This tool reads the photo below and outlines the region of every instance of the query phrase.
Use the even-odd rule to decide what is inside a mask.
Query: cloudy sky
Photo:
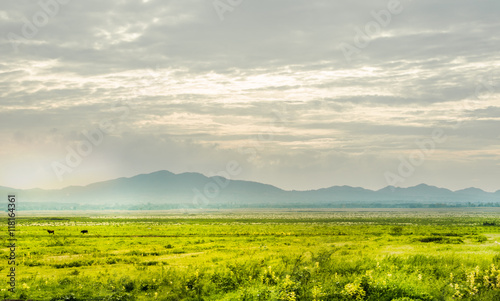
[[[226,171],[228,162],[236,161],[242,170],[230,178],[264,182],[286,189],[311,189],[336,185],[347,185],[378,189],[390,184],[403,187],[425,183],[455,190],[472,186],[491,191],[500,189],[500,4],[498,0],[481,1],[446,0],[438,1],[384,0],[380,1],[234,0],[112,0],[41,0],[3,0],[0,4],[0,186],[19,188],[60,188],[165,169],[176,173],[197,172],[210,175]]]

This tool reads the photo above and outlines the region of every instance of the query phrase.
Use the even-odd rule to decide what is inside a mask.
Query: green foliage
[[[278,300],[281,301],[296,301],[298,296],[299,284],[291,279],[290,275],[286,275],[282,282],[280,283],[279,288],[279,293]]]
[[[480,243],[486,242],[489,239],[486,236],[482,235],[477,235],[476,237],[475,235],[475,240]]]
[[[430,211],[420,215],[409,212],[383,213],[346,211],[338,212],[320,212],[226,213],[157,217],[68,217],[58,219],[20,218],[18,237],[19,250],[18,257],[18,292],[13,295],[6,293],[6,283],[1,284],[0,296],[4,299],[63,300],[126,300],[253,300],[259,301],[270,300],[315,300],[423,301],[438,300],[500,300],[500,256],[497,242],[500,237],[500,227],[493,227],[494,214],[442,214]],[[44,226],[56,230],[56,235],[49,235],[43,231]],[[91,235],[81,236],[79,230],[85,226]],[[3,257],[9,254],[2,250]],[[0,267],[3,274],[6,267]]]
[[[403,232],[403,227],[399,226],[396,226],[391,229],[391,234],[394,235],[401,235]]]
[[[461,244],[465,242],[460,238],[453,238],[436,236],[432,236],[430,237],[425,237],[418,240],[421,242],[425,242],[423,243],[432,242],[446,244]]]

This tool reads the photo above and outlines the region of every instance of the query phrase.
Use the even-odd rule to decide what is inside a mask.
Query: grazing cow
[[[46,231],[50,234],[54,234],[54,230],[48,230]]]
[[[82,230],[81,233],[83,234],[88,233],[88,230]]]

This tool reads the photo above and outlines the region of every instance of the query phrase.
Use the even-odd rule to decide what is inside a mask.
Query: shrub
[[[403,232],[403,227],[400,226],[396,226],[392,228],[391,231],[391,235],[401,235]]]
[[[280,283],[279,288],[279,295],[278,300],[283,301],[296,301],[297,299],[297,291],[299,287],[299,285],[291,279],[290,275],[286,275],[285,279]]]
[[[345,285],[343,291],[342,289],[342,294],[354,300],[363,300],[366,294],[366,293],[359,282],[352,282],[354,283],[349,283]]]
[[[263,284],[270,285],[275,285],[278,283],[279,277],[277,276],[276,275],[274,271],[272,271],[272,267],[270,266],[267,267],[269,268],[265,268],[262,275],[261,276],[261,280]]]
[[[486,236],[482,235],[477,235],[475,238],[476,241],[480,243],[486,242],[489,239]]]
[[[125,278],[121,280],[123,286],[126,292],[130,292],[134,290],[136,286],[135,282],[132,280],[128,278]]]
[[[231,274],[228,274],[222,275],[216,272],[211,277],[211,282],[215,284],[217,288],[227,293],[227,292],[235,290],[237,288],[238,284],[234,278]]]

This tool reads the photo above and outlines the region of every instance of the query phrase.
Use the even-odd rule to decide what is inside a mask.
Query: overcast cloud
[[[5,0],[0,3],[0,186],[20,188],[56,188],[93,182],[165,169],[174,172],[200,172],[208,175],[224,170],[228,161],[235,160],[244,168],[234,179],[260,181],[288,189],[311,189],[336,185],[347,185],[378,189],[391,184],[404,187],[423,183],[454,189],[474,186],[491,192],[500,189],[500,36],[500,1],[420,1],[400,0],[397,13],[391,13],[391,19],[376,32],[361,40],[363,47],[356,46],[357,28],[366,33],[365,25],[378,22],[373,14],[387,9],[396,0],[368,1],[244,0],[219,16],[212,0],[73,1],[40,0],[50,5],[48,14],[37,1]],[[80,142],[89,140],[81,132],[95,132],[105,122],[113,127],[82,161],[69,172],[54,172],[54,161],[67,166],[68,147],[77,150]],[[417,141],[428,141],[437,129],[442,138],[408,177],[397,171],[401,160],[419,152]],[[389,184],[386,173],[394,174],[405,180]],[[346,44],[356,50],[345,57]]]

